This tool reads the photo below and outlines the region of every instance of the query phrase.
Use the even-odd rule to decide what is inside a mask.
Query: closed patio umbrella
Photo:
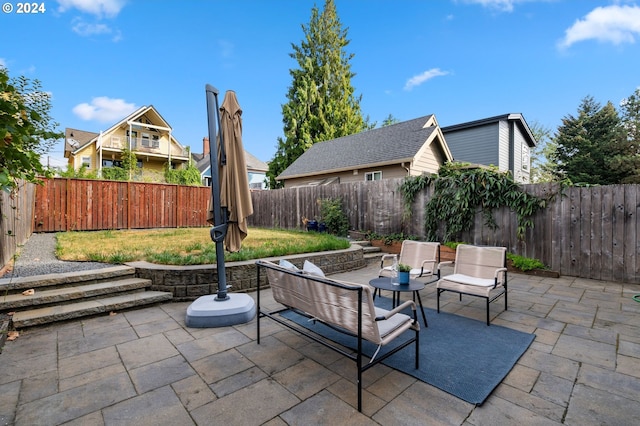
[[[245,157],[242,139],[242,111],[234,91],[227,91],[220,109],[220,121],[222,140],[218,147],[219,159],[226,153],[226,165],[219,161],[220,191],[221,206],[227,209],[228,217],[228,224],[227,233],[224,241],[225,249],[230,252],[236,252],[240,250],[242,243],[248,232],[247,219],[253,213],[253,209],[249,186]]]

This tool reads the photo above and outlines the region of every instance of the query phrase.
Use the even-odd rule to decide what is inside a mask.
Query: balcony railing
[[[147,138],[135,138],[115,136],[108,137],[110,138],[105,138],[102,142],[102,148],[119,149],[124,149],[130,146],[132,151],[137,152],[142,152],[163,155],[168,157],[169,153],[166,147],[161,148],[160,144],[160,140],[156,140]],[[189,152],[185,149],[178,150],[174,148],[171,152],[172,156],[178,156],[187,157]]]

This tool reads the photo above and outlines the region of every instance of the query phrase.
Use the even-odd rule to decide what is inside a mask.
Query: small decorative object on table
[[[409,284],[410,276],[411,266],[404,264],[400,263],[399,265],[398,263],[398,278],[399,284]]]

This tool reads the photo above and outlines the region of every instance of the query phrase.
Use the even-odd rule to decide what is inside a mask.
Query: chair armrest
[[[397,258],[397,255],[395,254],[384,254],[386,255],[382,255],[380,265],[381,269],[384,268],[384,264],[385,260],[396,258]]]
[[[503,268],[498,268],[495,272],[495,283],[494,288],[496,288],[498,284],[499,281],[504,285],[504,278],[502,280],[499,280],[499,277],[501,274],[503,277],[505,277],[507,272],[507,268],[505,267],[501,267]]]
[[[426,276],[433,275],[435,271],[436,267],[436,262],[435,258],[430,260],[423,260],[421,264],[421,272],[420,276]],[[424,272],[426,263],[427,264],[431,267],[427,268],[430,271],[427,273]]]
[[[442,265],[453,265],[454,263],[454,261],[443,261],[439,263],[437,269],[440,270]]]
[[[376,317],[375,320],[376,321],[386,320],[405,309],[405,308],[410,307],[414,312],[416,309],[416,304],[412,300],[408,300],[403,303],[390,311],[388,311],[385,315]]]

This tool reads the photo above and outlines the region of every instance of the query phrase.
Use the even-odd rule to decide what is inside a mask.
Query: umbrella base
[[[215,301],[215,295],[210,295],[202,296],[197,299],[188,307],[185,320],[186,326],[196,328],[208,328],[229,326],[249,322],[255,317],[256,311],[255,302],[251,296],[243,293],[228,293],[229,299],[224,301]]]

